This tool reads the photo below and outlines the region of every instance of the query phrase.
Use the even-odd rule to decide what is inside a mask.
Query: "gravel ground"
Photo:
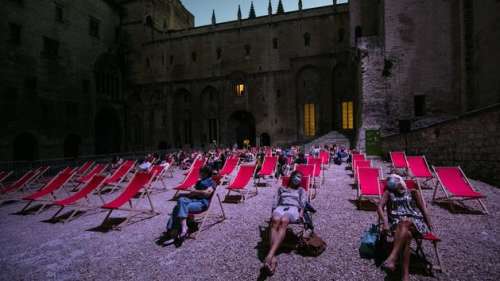
[[[169,201],[174,191],[156,193],[152,199],[161,215],[129,225],[120,231],[101,232],[93,230],[100,225],[106,213],[102,212],[87,212],[67,224],[43,222],[54,214],[57,208],[51,208],[38,214],[22,215],[14,214],[22,208],[22,203],[1,204],[0,209],[0,280],[232,280],[263,280],[264,276],[260,275],[261,257],[266,254],[261,242],[259,226],[264,226],[270,214],[271,201],[276,189],[276,181],[270,180],[273,186],[260,188],[257,196],[248,199],[245,203],[237,204],[223,203],[227,218],[224,222],[210,226],[197,240],[188,240],[179,248],[173,246],[161,247],[156,242],[163,232],[167,217],[176,202]],[[313,203],[318,212],[314,217],[317,232],[329,245],[320,257],[303,257],[292,251],[279,254],[277,273],[268,280],[394,280],[377,267],[372,260],[361,259],[358,254],[359,240],[364,230],[377,219],[375,211],[358,211],[353,203],[356,192],[352,187],[353,179],[344,166],[333,166],[326,171],[326,180]],[[439,245],[446,272],[428,276],[415,269],[411,280],[500,280],[500,274],[500,208],[495,202],[500,202],[500,189],[473,180],[474,185],[489,198],[485,201],[491,215],[479,215],[469,212],[453,213],[445,207],[428,204],[437,234],[444,240]],[[182,179],[182,172],[176,171],[173,179],[166,179],[166,185],[172,187]],[[432,195],[432,190],[423,190],[428,203]],[[431,247],[426,243],[425,251],[432,257]],[[223,196],[225,188],[219,188],[218,192]],[[387,170],[386,164],[377,163]],[[118,217],[125,214],[117,212]]]

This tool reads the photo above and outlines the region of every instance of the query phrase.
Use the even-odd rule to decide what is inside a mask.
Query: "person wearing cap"
[[[285,237],[286,231],[289,223],[293,223],[297,222],[303,218],[304,208],[307,202],[307,195],[305,190],[300,186],[302,179],[302,173],[295,171],[291,173],[288,186],[281,186],[278,190],[273,203],[272,210],[272,218],[270,236],[270,249],[264,263],[264,268],[272,275],[275,271],[277,264],[277,260],[275,256],[276,252],[283,241]]]
[[[391,174],[387,179],[387,187],[379,204],[378,203],[377,211],[379,218],[383,223],[382,231],[386,234],[394,236],[394,244],[390,255],[382,265],[383,268],[389,271],[395,271],[398,259],[402,252],[402,272],[404,281],[409,280],[410,246],[412,238],[419,238],[432,231],[431,221],[420,193],[416,191],[409,191],[402,177],[396,174]],[[384,215],[384,208],[387,207],[387,216]]]

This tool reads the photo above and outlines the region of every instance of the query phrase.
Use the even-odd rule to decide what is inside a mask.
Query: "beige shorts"
[[[272,212],[273,217],[288,217],[289,221],[293,223],[298,222],[300,218],[299,210],[297,207],[293,206],[279,206],[274,209],[273,214]]]

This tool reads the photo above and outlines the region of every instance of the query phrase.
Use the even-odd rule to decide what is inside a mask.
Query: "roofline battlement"
[[[236,29],[252,28],[258,26],[289,21],[299,20],[309,18],[334,14],[344,14],[349,12],[349,6],[348,2],[343,4],[338,4],[334,7],[333,5],[324,6],[306,9],[286,12],[282,14],[276,14],[260,16],[255,18],[229,21],[221,23],[205,25],[187,29],[179,30],[173,30],[163,33],[160,38],[144,43],[144,45],[151,45],[168,41],[178,39],[194,36],[200,36],[213,33],[228,31]]]

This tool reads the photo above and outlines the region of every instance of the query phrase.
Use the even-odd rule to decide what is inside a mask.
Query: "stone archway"
[[[248,139],[251,146],[255,146],[256,142],[256,134],[255,119],[253,115],[249,112],[245,111],[235,111],[229,116],[228,124],[227,143],[232,144],[236,143],[240,147],[242,147],[245,140]]]
[[[15,138],[13,142],[13,160],[18,161],[35,161],[38,157],[38,142],[36,138],[33,134],[29,133],[22,133]]]
[[[121,151],[121,144],[122,130],[120,120],[116,111],[116,110],[111,107],[105,107],[98,112],[95,118],[95,153],[98,154],[116,153]]]
[[[81,137],[75,134],[70,134],[65,138],[64,145],[64,157],[67,158],[76,158],[78,157],[80,153]]]

